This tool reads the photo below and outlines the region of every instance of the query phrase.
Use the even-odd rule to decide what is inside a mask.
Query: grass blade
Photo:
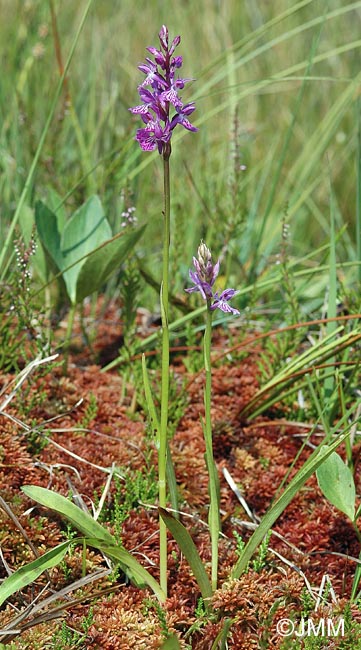
[[[331,197],[330,214],[330,247],[329,270],[329,287],[327,318],[332,319],[336,318],[337,304],[337,285],[336,262],[336,250],[335,227],[335,210],[333,190],[331,186],[330,199]],[[328,374],[324,381],[324,400],[328,407],[328,414],[330,417],[332,410],[332,402],[331,398],[335,389],[335,379],[334,374]],[[334,320],[330,320],[326,326],[326,331],[329,336],[335,333],[337,329],[337,322]],[[331,363],[335,363],[335,357],[333,356],[329,359]]]
[[[94,0],[88,0],[81,20],[73,41],[61,78],[60,78],[55,92],[53,101],[45,124],[31,165],[20,197],[3,246],[0,252],[0,281],[4,280],[8,265],[3,264],[9,249],[16,225],[18,221],[29,190],[33,181],[34,175],[45,141],[48,132],[53,118],[64,83],[67,74],[81,33],[85,23],[92,4]]]
[[[356,163],[357,179],[356,212],[356,243],[357,261],[359,262],[358,271],[358,279],[361,284],[361,98],[359,97],[356,104],[357,110],[358,135],[357,146],[357,154]]]

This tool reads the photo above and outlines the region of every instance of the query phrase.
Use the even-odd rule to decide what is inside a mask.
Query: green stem
[[[67,375],[68,365],[69,354],[70,348],[70,344],[72,333],[73,327],[76,308],[76,304],[71,304],[68,315],[68,321],[67,325],[66,336],[64,344],[64,352],[63,371],[63,375]]]
[[[162,509],[166,507],[166,474],[167,452],[168,408],[169,392],[169,335],[168,322],[169,300],[169,257],[170,235],[170,181],[169,158],[171,153],[170,144],[163,154],[164,172],[164,211],[163,215],[164,219],[163,236],[163,267],[161,293],[160,297],[161,305],[162,329],[161,405],[160,430],[158,460],[159,501],[159,505]],[[165,523],[160,516],[159,521],[160,545],[160,585],[165,594],[167,594],[167,532]]]
[[[357,144],[356,167],[357,184],[356,185],[357,190],[356,193],[356,249],[358,262],[361,262],[361,100],[359,96],[356,103],[357,115],[358,131]],[[361,264],[358,268],[358,278],[361,283]]]
[[[210,301],[207,301],[207,306],[206,327],[204,337],[204,345],[205,383],[204,401],[205,407],[205,418],[204,433],[206,452],[206,460],[209,479],[209,494],[210,498],[209,517],[209,523],[211,542],[211,579],[212,589],[216,591],[217,585],[218,563],[218,543],[220,530],[219,503],[219,479],[217,470],[213,455],[211,412],[211,343],[212,321],[212,313],[210,309]]]

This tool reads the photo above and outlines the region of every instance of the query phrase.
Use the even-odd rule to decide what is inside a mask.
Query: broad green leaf
[[[62,202],[62,198],[58,192],[52,187],[48,187],[46,190],[46,203],[49,208],[56,216],[57,220],[57,224],[59,232],[62,233],[66,222],[66,213],[65,208]]]
[[[145,226],[133,231],[121,233],[113,237],[110,226],[106,218],[100,201],[97,196],[92,196],[77,210],[65,224],[63,211],[58,210],[56,214],[41,202],[37,202],[35,217],[36,224],[39,236],[44,248],[49,256],[55,272],[62,272],[67,292],[70,300],[73,305],[77,304],[104,284],[114,270],[121,265],[124,260],[131,252],[144,231]],[[52,202],[57,206],[60,200],[57,195],[52,197]]]
[[[61,247],[63,262],[61,269],[64,270],[64,280],[66,285],[69,298],[73,305],[76,304],[77,282],[80,271],[86,260],[84,257],[106,241],[111,239],[112,235],[110,226],[106,218],[100,201],[97,196],[92,196],[79,208],[65,224],[61,239]],[[65,271],[68,266],[72,267]],[[80,259],[79,263],[75,264]]]
[[[42,202],[38,201],[35,206],[35,221],[38,234],[44,248],[50,258],[54,267],[55,264],[55,272],[60,271],[64,268],[64,261],[61,249],[61,236],[58,227],[58,223],[56,215]]]
[[[81,267],[78,272],[76,283],[76,292],[75,296],[76,304],[80,302],[86,297],[102,286],[113,272],[117,268],[121,265],[124,260],[131,252],[139,239],[145,230],[145,225],[139,229],[122,233],[119,237],[104,241],[104,245],[93,252],[84,260]],[[92,250],[97,247],[93,246]],[[79,269],[76,265],[75,269]]]
[[[337,508],[346,515],[354,522],[355,517],[355,499],[356,495],[355,486],[352,473],[349,467],[345,464],[340,456],[334,451],[320,466],[317,470],[316,474],[319,486],[325,497]]]
[[[0,586],[0,605],[13,594],[33,582],[46,570],[55,566],[61,562],[67,552],[69,545],[74,542],[66,541],[47,552],[32,562],[20,568],[4,580]]]
[[[30,498],[44,506],[54,510],[65,517],[76,528],[87,537],[92,538],[96,538],[100,542],[112,545],[115,543],[114,537],[102,526],[87,513],[83,511],[77,506],[62,495],[48,489],[37,486],[26,485],[21,488],[24,493]]]
[[[19,223],[21,230],[22,236],[25,246],[29,245],[31,237],[33,231],[33,227],[35,222],[34,217],[34,210],[29,206],[25,204],[22,209],[19,215]]]
[[[130,552],[115,543],[109,544],[99,543],[97,539],[86,540],[89,545],[97,548],[110,558],[120,563],[121,567],[130,579],[139,587],[143,587],[147,586],[151,588],[154,593],[162,603],[165,599],[165,595],[162,589],[156,580],[151,575],[136,559]]]
[[[209,599],[212,595],[212,589],[211,584],[201,559],[194,543],[190,535],[184,526],[170,513],[166,509],[160,508],[159,509],[160,514],[168,529],[176,541],[180,549],[186,558],[191,568],[201,592],[202,596],[204,600]]]

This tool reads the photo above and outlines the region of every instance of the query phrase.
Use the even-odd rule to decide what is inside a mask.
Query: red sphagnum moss
[[[162,622],[156,607],[148,602],[151,594],[126,583],[122,574],[112,582],[105,578],[75,594],[80,601],[63,611],[63,618],[70,627],[82,631],[82,622],[92,606],[92,620],[80,647],[88,649],[119,650],[160,648],[165,627],[178,636],[182,648],[209,649],[228,618],[232,618],[227,647],[242,650],[264,647],[281,648],[282,638],[275,634],[278,619],[301,615],[303,593],[306,587],[301,571],[312,586],[319,588],[323,575],[328,574],[339,600],[340,612],[349,597],[355,567],[347,556],[358,557],[359,550],[356,536],[346,518],[325,501],[313,476],[277,521],[264,568],[257,572],[251,568],[237,580],[228,580],[229,573],[237,558],[234,530],[246,540],[251,533],[238,522],[248,518],[221,474],[226,467],[242,490],[250,508],[259,516],[265,513],[300,447],[302,428],[272,419],[272,412],[249,423],[240,421],[239,413],[256,390],[258,372],[254,348],[246,358],[224,361],[214,369],[212,414],[215,458],[220,472],[223,536],[220,542],[220,586],[212,598],[213,616],[198,620],[195,611],[200,593],[195,580],[175,541],[169,537],[168,551],[169,591]],[[59,517],[37,506],[30,514],[23,514],[33,503],[21,493],[20,487],[26,483],[49,487],[67,496],[72,488],[79,492],[88,507],[101,495],[108,475],[100,468],[110,468],[114,462],[124,473],[148,473],[157,460],[154,445],[146,434],[145,416],[130,384],[122,401],[123,380],[117,371],[103,374],[84,348],[79,346],[79,353],[73,355],[66,378],[57,367],[48,375],[30,380],[30,387],[20,398],[26,424],[48,422],[30,446],[29,434],[14,422],[4,417],[0,418],[0,491],[40,554],[61,541],[66,527]],[[208,498],[203,436],[200,417],[203,413],[203,376],[188,374],[177,351],[172,356],[174,373],[187,384],[187,402],[170,445],[178,484],[183,521],[190,531],[204,563],[210,565],[209,535],[206,527]],[[122,524],[122,544],[158,579],[158,518],[154,509],[136,503],[136,498]],[[22,609],[47,585],[46,594],[81,577],[81,553],[76,550],[63,565],[51,571],[51,584],[44,575],[33,585],[10,600]],[[34,558],[15,522],[0,509],[0,541],[4,560],[12,570]],[[112,303],[109,322],[100,324],[95,350],[99,358],[108,360],[121,341],[115,308]],[[24,631],[16,647],[35,650],[49,646],[61,623],[52,621]],[[120,481],[117,487],[113,481],[105,502],[106,511],[112,512],[115,497],[125,498],[125,483]],[[104,559],[99,553],[87,550],[88,571],[104,565]],[[220,352],[227,346],[227,334],[217,330],[214,344]],[[0,615],[0,624],[5,625],[15,614],[8,605]],[[6,410],[11,417],[20,417],[15,399]],[[297,462],[297,469],[310,452],[306,448]],[[0,389],[12,379],[9,375],[0,378]],[[136,404],[135,413],[128,413],[131,402]],[[42,446],[44,433],[50,440]],[[282,554],[288,564],[272,551]],[[7,571],[1,565],[1,578]],[[194,633],[187,634],[194,624]]]

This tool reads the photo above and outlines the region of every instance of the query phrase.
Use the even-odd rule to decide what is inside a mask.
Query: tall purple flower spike
[[[210,310],[219,309],[225,313],[240,314],[239,310],[230,306],[229,301],[238,293],[236,290],[229,288],[220,293],[213,291],[213,286],[218,275],[220,263],[218,259],[217,264],[213,264],[210,250],[202,241],[198,249],[198,259],[193,256],[193,263],[195,271],[190,270],[189,274],[194,286],[184,290],[189,293],[200,292],[203,299],[206,300]]]
[[[179,124],[190,131],[198,131],[188,119],[195,109],[194,103],[183,104],[179,95],[179,91],[183,90],[186,83],[193,79],[176,77],[176,72],[182,65],[183,61],[181,56],[173,56],[174,52],[180,41],[180,36],[176,36],[169,46],[168,28],[163,25],[159,33],[160,49],[153,47],[147,47],[148,52],[153,56],[154,62],[150,57],[146,57],[145,63],[139,65],[138,69],[145,74],[145,78],[138,88],[140,98],[143,103],[129,109],[134,114],[139,114],[145,126],[137,130],[136,139],[143,151],[151,151],[157,148],[160,154],[170,151],[170,141],[174,128]],[[171,116],[171,110],[176,112]]]

